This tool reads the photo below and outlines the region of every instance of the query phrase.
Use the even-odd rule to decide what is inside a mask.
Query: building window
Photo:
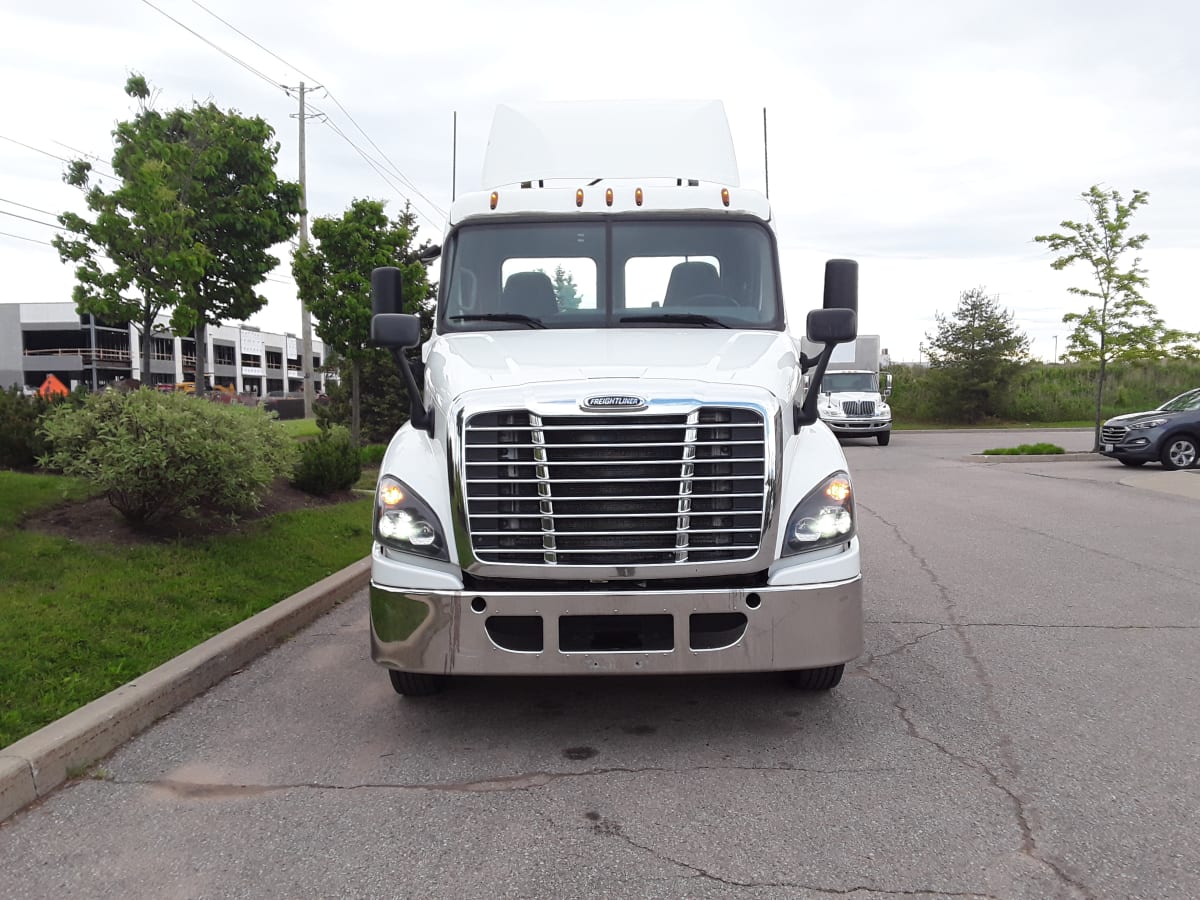
[[[260,355],[243,352],[242,357],[242,364],[244,368],[258,368],[262,366],[262,360]]]
[[[214,355],[214,363],[218,365],[231,366],[235,366],[235,350],[233,346],[214,345],[213,349]]]
[[[283,353],[279,350],[267,350],[265,355],[268,368],[282,369],[283,365]]]
[[[173,339],[169,338],[154,337],[152,340],[152,359],[163,361],[170,361],[174,359],[174,344]]]

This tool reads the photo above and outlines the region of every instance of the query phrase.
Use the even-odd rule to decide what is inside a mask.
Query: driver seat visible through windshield
[[[675,265],[670,275],[663,302],[663,307],[698,307],[733,306],[733,300],[724,296],[720,276],[716,268],[711,263],[696,261],[687,261]]]
[[[540,320],[555,316],[559,310],[553,283],[547,274],[540,272],[516,272],[509,276],[503,288],[500,304],[500,312],[520,314]]]

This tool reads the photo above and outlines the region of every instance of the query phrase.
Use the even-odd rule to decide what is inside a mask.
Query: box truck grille
[[[488,562],[529,564],[626,566],[749,559],[757,554],[762,537],[766,491],[765,425],[761,413],[745,408],[703,407],[689,414],[623,414],[544,417],[520,410],[476,414],[465,423],[463,480],[470,537],[476,558]]]
[[[875,401],[843,401],[841,405],[844,413],[848,416],[875,416]]]

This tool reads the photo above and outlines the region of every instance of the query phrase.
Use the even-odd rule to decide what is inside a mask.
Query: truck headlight
[[[819,414],[825,417],[844,417],[843,409],[839,406],[829,405],[819,407]]]
[[[836,472],[811,492],[796,506],[788,520],[784,539],[783,556],[792,555],[847,542],[855,532],[853,493],[849,476],[844,472]]]
[[[1166,418],[1156,418],[1150,420],[1134,423],[1129,426],[1131,430],[1138,429],[1138,430],[1158,427],[1166,423],[1169,420]]]
[[[449,554],[439,520],[427,503],[400,480],[390,475],[383,475],[378,483],[375,502],[374,537],[382,544],[404,551],[449,561]]]

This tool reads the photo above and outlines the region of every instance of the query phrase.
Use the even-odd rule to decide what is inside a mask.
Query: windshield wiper
[[[712,326],[724,328],[729,328],[730,326],[716,318],[704,314],[688,313],[658,313],[622,317],[618,320],[623,323],[630,322],[676,323],[708,327]]]
[[[514,313],[496,313],[494,314],[456,315],[447,317],[453,321],[497,321],[527,324],[530,328],[546,328],[541,320],[526,315]]]

